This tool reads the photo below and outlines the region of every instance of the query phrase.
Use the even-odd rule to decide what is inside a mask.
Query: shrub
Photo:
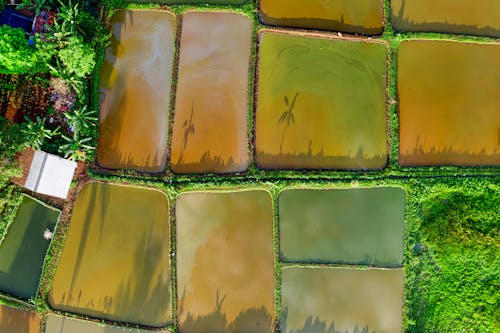
[[[55,47],[35,36],[35,46],[30,46],[23,30],[18,28],[12,28],[5,25],[0,27],[0,74],[31,74],[47,72],[49,69],[48,64],[55,53]]]
[[[93,72],[96,62],[95,50],[90,46],[85,44],[82,38],[74,36],[68,38],[66,46],[59,51],[58,56],[64,69],[65,74],[69,76],[75,76],[79,78],[84,78]]]

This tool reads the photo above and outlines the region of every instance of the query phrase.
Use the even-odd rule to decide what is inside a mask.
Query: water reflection
[[[282,275],[282,300],[281,331],[287,333],[306,332],[310,333],[335,332],[373,332],[400,333],[402,329],[402,314],[404,277],[401,269],[357,269],[335,268],[305,268],[284,268]]]
[[[260,0],[260,18],[265,24],[303,28],[309,28],[367,34],[371,35],[383,33],[383,8],[382,1],[378,0],[310,0],[306,1],[298,0]]]
[[[498,110],[498,77],[500,73],[500,46],[492,44],[432,40],[422,41],[404,41],[400,46],[399,51],[398,91],[400,102],[400,165],[500,165],[500,114]],[[447,57],[441,56],[448,53]]]
[[[167,324],[170,319],[169,312],[169,218],[167,197],[160,191],[98,183],[93,183],[85,186],[79,194],[73,210],[71,223],[49,297],[50,304],[57,309],[79,313],[99,318],[159,327]]]
[[[46,254],[50,244],[50,239],[46,239],[43,234],[47,231],[53,233],[60,214],[59,211],[48,207],[27,196],[24,196],[13,221],[7,232],[6,236],[0,246],[0,289],[5,292],[24,299],[35,298]]]
[[[45,329],[45,333],[123,333],[127,332],[144,333],[151,333],[155,332],[160,333],[168,333],[168,331],[153,331],[131,328],[103,325],[98,322],[93,322],[76,319],[50,314],[47,317]]]
[[[405,192],[402,188],[379,187],[375,188],[339,189],[326,190],[308,189],[286,190],[280,193],[279,198],[280,245],[283,258],[288,261],[343,263],[398,267],[402,265],[403,255],[404,223],[405,205]]]
[[[448,32],[462,34],[470,34],[495,37],[500,37],[500,22],[498,19],[500,11],[500,2],[497,0],[481,0],[478,4],[469,0],[391,0],[391,6],[392,24],[397,30],[408,31]]]
[[[40,318],[35,312],[21,310],[8,307],[4,305],[0,305],[0,332],[5,333],[36,333],[40,332],[40,328],[41,322]]]
[[[176,208],[177,232],[177,245],[178,309],[179,332],[271,332],[273,319],[273,260],[272,237],[272,208],[271,197],[267,192],[259,190],[236,192],[194,192],[181,194],[178,198]]]
[[[134,169],[147,172],[159,172],[164,169],[166,162],[166,145],[168,129],[168,114],[170,102],[170,90],[176,28],[175,15],[165,11],[152,11],[134,10],[132,11],[118,11],[111,20],[112,36],[111,44],[106,51],[104,62],[101,68],[100,83],[100,129],[98,153],[98,163],[104,167],[115,169]]]
[[[387,161],[386,132],[385,78],[386,72],[386,47],[383,43],[310,37],[266,31],[260,35],[258,91],[256,118],[256,159],[259,166],[267,168],[301,168],[374,169],[384,167]]]
[[[248,68],[251,44],[252,26],[248,17],[240,14],[224,12],[188,12],[183,16],[178,81],[171,153],[171,169],[177,173],[190,173],[213,172],[223,173],[244,171],[248,165],[247,132],[247,112]]]

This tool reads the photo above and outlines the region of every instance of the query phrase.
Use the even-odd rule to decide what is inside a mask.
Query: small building
[[[65,159],[58,156],[46,153],[42,151],[36,150],[34,153],[30,168],[24,187],[34,192],[59,198],[66,199],[70,188],[71,182],[77,166],[76,162]]]

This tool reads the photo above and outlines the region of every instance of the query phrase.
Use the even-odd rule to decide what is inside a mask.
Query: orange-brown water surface
[[[74,205],[70,225],[48,298],[50,305],[59,310],[73,312],[98,318],[157,327],[165,326],[170,321],[169,262],[169,203],[165,194],[157,190],[100,183],[90,183],[81,190]]]
[[[379,34],[383,32],[384,21],[383,12],[383,5],[381,0],[260,0],[260,18],[266,24],[304,28],[311,28],[367,34]]]
[[[5,333],[36,333],[40,332],[40,327],[41,321],[39,316],[34,312],[16,309],[0,304],[0,332]]]
[[[177,199],[176,210],[177,232],[177,247],[178,309],[179,331],[189,333],[222,332],[272,333],[273,316],[273,250],[272,227],[273,213],[271,195],[265,190],[248,190],[236,192],[190,192],[181,194]]]
[[[500,165],[500,43],[493,44],[436,40],[414,40],[402,42],[399,49],[398,70],[398,86],[400,121],[400,164],[416,166],[427,165]]]
[[[252,24],[247,16],[226,12],[189,12],[183,15],[178,80],[171,152],[171,169],[177,173],[193,173],[212,172],[223,173],[245,171],[248,165],[247,127],[248,70],[251,44]]]
[[[397,30],[408,31],[419,31],[446,32],[462,34],[472,34],[496,37],[500,37],[500,1],[495,0],[391,0],[391,6],[392,24]]]
[[[166,162],[169,104],[176,26],[175,16],[168,11],[124,10],[117,12],[111,20],[112,34],[111,44],[106,50],[104,62],[101,68],[100,83],[100,124],[97,160],[102,167],[114,169],[133,169],[146,172],[160,172],[164,169]]]

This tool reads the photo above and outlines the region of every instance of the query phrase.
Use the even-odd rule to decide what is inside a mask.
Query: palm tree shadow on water
[[[297,92],[290,103],[290,102],[287,96],[284,96],[284,101],[285,105],[288,109],[282,113],[279,118],[277,122],[277,125],[283,124],[283,130],[281,139],[280,144],[280,156],[282,153],[284,140],[286,132],[286,131],[290,126],[292,124],[295,122],[295,117],[293,112],[299,92]]]
[[[273,316],[268,312],[264,306],[258,307],[243,309],[232,322],[228,321],[226,315],[222,309],[224,301],[227,295],[220,297],[220,291],[217,289],[214,308],[209,314],[196,316],[188,312],[184,320],[179,320],[179,332],[184,333],[272,333],[272,326]],[[185,289],[179,301],[179,318],[181,318],[185,310],[185,301],[186,293]]]

